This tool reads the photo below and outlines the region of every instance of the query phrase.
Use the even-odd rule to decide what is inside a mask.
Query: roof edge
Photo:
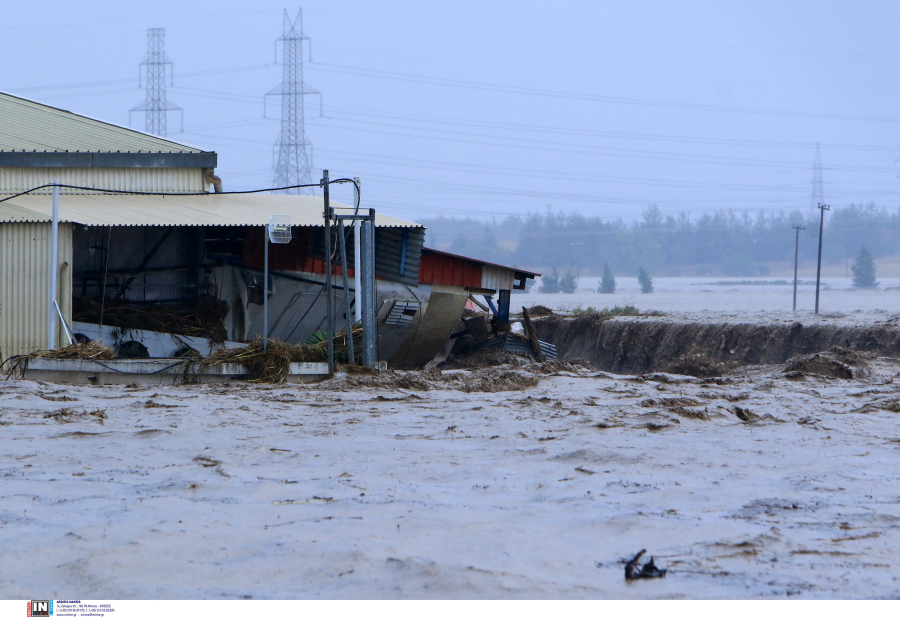
[[[184,152],[174,153],[152,152],[12,152],[0,152],[0,167],[59,168],[216,168],[218,155],[214,152],[202,152],[198,153]]]
[[[529,278],[533,278],[537,276],[543,276],[539,273],[529,271],[515,267],[508,266],[490,262],[471,257],[430,248],[422,246],[422,254],[432,254],[445,256],[464,260],[484,265],[496,267],[522,274]]]

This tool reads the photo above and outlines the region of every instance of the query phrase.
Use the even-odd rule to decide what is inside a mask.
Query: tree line
[[[772,262],[792,262],[794,257],[795,225],[806,226],[800,233],[800,261],[815,261],[817,255],[819,220],[818,213],[760,213],[755,216],[719,211],[692,217],[686,213],[664,216],[656,205],[649,205],[637,221],[627,223],[620,219],[606,219],[573,213],[536,213],[487,222],[464,219],[438,218],[421,222],[428,228],[427,245],[443,244],[443,248],[456,253],[522,268],[549,269],[555,267],[562,273],[570,269],[578,276],[600,275],[606,262],[616,272],[635,276],[640,266],[657,276],[701,275],[724,276],[766,276]],[[827,264],[850,262],[864,248],[875,258],[900,252],[900,210],[889,211],[871,204],[852,205],[826,213],[823,252],[823,261]]]

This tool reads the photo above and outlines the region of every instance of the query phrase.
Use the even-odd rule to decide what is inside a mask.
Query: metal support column
[[[361,221],[357,219],[353,221],[354,239],[354,261],[355,315],[356,322],[362,322],[361,276],[361,264],[360,245]],[[354,214],[358,215],[360,199],[360,179],[357,177],[354,178],[355,185],[353,190],[354,194]]]
[[[326,329],[328,345],[328,370],[331,375],[334,371],[334,350],[333,346],[334,328],[334,314],[332,292],[332,259],[331,240],[332,216],[329,198],[329,179],[328,170],[323,170],[323,177],[321,181],[324,195],[324,209],[326,268],[325,277],[326,305]]]
[[[503,324],[509,324],[509,318],[511,298],[511,291],[502,289],[499,290],[498,309],[498,321]]]
[[[348,344],[349,358],[349,364],[354,365],[355,361],[353,338],[353,320],[351,316],[349,287],[348,282],[345,233],[342,219],[338,219],[337,226],[339,237],[344,303],[344,314],[346,318],[346,328]]]
[[[264,308],[263,333],[263,346],[264,350],[267,350],[268,331],[268,253],[269,235],[268,224],[264,228],[264,283],[263,304]]]
[[[50,275],[50,285],[48,303],[48,349],[56,349],[56,325],[57,319],[55,307],[57,295],[58,257],[58,234],[59,212],[59,186],[54,186],[52,200],[52,219],[51,242]]]
[[[370,209],[370,219],[361,222],[361,281],[363,344],[363,364],[368,367],[375,368],[377,361],[377,338],[375,314],[375,294],[376,294],[374,269],[375,265],[375,242],[374,209]]]

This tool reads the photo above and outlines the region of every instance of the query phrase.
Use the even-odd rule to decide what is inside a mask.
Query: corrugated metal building
[[[295,270],[324,274],[323,198],[309,196],[208,193],[217,154],[23,99],[0,93],[0,359],[47,347],[52,199],[49,188],[17,196],[43,184],[58,183],[111,191],[140,191],[174,193],[179,195],[127,195],[74,188],[61,188],[58,258],[59,303],[66,321],[72,322],[73,300],[97,297],[140,303],[176,303],[213,289],[242,287],[245,307],[250,289],[262,279],[251,271],[261,270],[263,228],[274,214],[287,216],[296,236],[288,245],[271,245],[274,271],[287,259]],[[412,222],[376,214],[376,274],[383,280],[416,285],[424,228]],[[226,267],[247,271],[241,285],[219,281]],[[332,201],[336,209],[351,207]]]

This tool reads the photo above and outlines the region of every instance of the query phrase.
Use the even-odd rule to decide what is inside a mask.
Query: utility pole
[[[818,315],[819,311],[819,296],[821,273],[822,250],[823,240],[824,218],[824,214],[826,210],[830,210],[830,206],[819,203],[818,208],[820,211],[820,227],[819,234],[818,259],[815,304],[815,314]]]
[[[799,231],[805,230],[805,226],[794,225],[793,227],[796,231],[795,254],[795,270],[794,274],[793,297],[793,310],[796,311],[797,301],[798,272],[799,237]]]
[[[281,96],[281,129],[279,138],[275,145],[277,153],[273,187],[281,187],[311,184],[310,158],[306,147],[311,146],[305,134],[305,112],[304,95],[322,93],[304,84],[302,42],[310,39],[303,35],[302,8],[292,23],[285,9],[283,20],[283,35],[277,40],[283,42],[282,83],[268,92],[266,96]],[[304,188],[284,191],[290,194],[309,194],[313,190]]]
[[[146,71],[145,87],[146,95],[144,101],[130,110],[129,117],[131,112],[145,112],[145,131],[163,137],[167,136],[167,112],[171,110],[183,112],[182,108],[168,101],[166,95],[166,69],[168,65],[171,79],[171,62],[165,53],[165,28],[152,28],[147,30],[147,53],[140,67]]]

